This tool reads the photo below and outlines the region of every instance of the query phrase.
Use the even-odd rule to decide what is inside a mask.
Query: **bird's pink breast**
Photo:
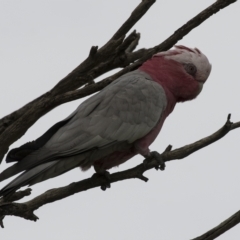
[[[151,130],[148,134],[132,143],[129,147],[130,148],[123,151],[117,151],[105,157],[94,162],[94,165],[95,169],[105,169],[103,170],[109,169],[113,167],[118,166],[123,163],[130,159],[134,156],[138,154],[144,155],[148,155],[149,151],[149,147],[154,141],[158,135],[161,130],[161,129],[166,118],[171,112],[175,106],[175,102],[172,101],[169,105],[168,103],[166,108],[162,114],[160,119],[156,126]]]

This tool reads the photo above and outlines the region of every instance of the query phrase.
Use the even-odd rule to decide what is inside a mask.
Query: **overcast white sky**
[[[240,209],[239,173],[240,169],[239,154],[240,129],[237,129],[218,142],[195,153],[183,160],[169,162],[164,172],[152,170],[145,174],[149,179],[148,184],[138,180],[122,181],[112,185],[111,189],[104,192],[99,189],[93,189],[43,207],[36,211],[39,221],[33,222],[10,216],[5,218],[5,229],[0,229],[0,239],[9,240],[20,239],[31,240],[53,239],[116,240],[148,239],[181,240],[194,238],[213,227]],[[112,35],[141,0],[82,0],[54,1],[0,0],[0,72],[1,90],[0,101],[1,117],[15,110],[48,90],[86,58],[92,45],[102,46]],[[225,123],[228,113],[232,113],[232,121],[240,121],[239,103],[240,99],[239,59],[240,55],[239,45],[240,39],[239,27],[240,19],[239,3],[235,3],[212,17],[178,43],[191,47],[198,47],[209,59],[212,64],[212,72],[199,97],[191,102],[177,105],[174,111],[166,121],[160,135],[151,147],[152,150],[163,151],[168,144],[172,144],[175,149],[213,133]],[[134,28],[142,34],[139,47],[151,47],[163,41],[179,27],[214,1],[203,0],[199,1],[158,0]],[[79,104],[82,99],[59,107],[41,119],[16,143],[11,147],[16,147],[39,136],[55,123],[69,115]],[[51,188],[59,187],[89,177],[93,174],[93,169],[85,172],[76,169],[62,176],[33,186],[33,197]],[[222,240],[240,240],[240,224],[217,239]],[[112,169],[111,172],[124,170],[142,162],[142,157],[138,156],[118,168]],[[8,167],[3,162],[0,171]],[[8,181],[4,181],[0,186],[3,187]]]

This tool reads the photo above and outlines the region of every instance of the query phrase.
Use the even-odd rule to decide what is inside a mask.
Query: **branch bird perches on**
[[[0,224],[3,228],[3,221],[4,216],[9,215],[14,215],[29,220],[35,221],[39,218],[33,212],[42,206],[62,199],[72,195],[92,188],[99,187],[104,183],[105,179],[103,178],[89,178],[87,179],[73,183],[67,186],[55,189],[49,190],[42,194],[27,202],[21,203],[16,203],[12,202],[20,199],[30,194],[31,189],[26,189],[26,190],[17,192],[11,196],[11,199],[4,200],[4,198],[0,199]],[[170,144],[166,149],[162,154],[162,157],[165,162],[182,159],[199,150],[221,139],[229,132],[240,127],[240,122],[233,123],[229,120],[231,115],[229,113],[226,123],[217,131],[209,136],[199,140],[193,143],[174,150],[172,150],[172,146]],[[149,180],[142,174],[145,172],[156,167],[158,163],[157,163],[155,159],[150,160],[152,161],[148,161],[147,165],[142,163],[135,167],[121,172],[111,174],[110,181],[112,183],[124,180],[136,178],[146,182]]]

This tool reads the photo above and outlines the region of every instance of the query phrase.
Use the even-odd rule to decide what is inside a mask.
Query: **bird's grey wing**
[[[152,130],[159,120],[166,106],[166,97],[163,88],[149,77],[150,76],[138,70],[124,75],[97,94],[93,96],[81,104],[76,111],[75,115],[53,135],[45,145],[0,174],[0,181],[24,170],[30,169],[46,162],[57,160],[66,160],[71,157],[77,155],[79,156],[79,161],[81,161],[81,155],[91,157],[91,150],[97,154],[98,150],[102,148],[124,142],[131,143],[144,136]],[[76,161],[76,167],[80,163]],[[112,150],[108,148],[108,153]]]
[[[127,141],[129,144],[144,136],[154,128],[159,120],[167,104],[165,94],[163,88],[155,82],[145,73],[138,71],[134,71],[121,77],[106,88],[86,101],[78,107],[77,112],[70,121],[56,132],[39,153],[43,154],[44,159],[51,159],[55,156],[65,157],[82,153],[90,150],[93,148],[100,148],[113,143]]]

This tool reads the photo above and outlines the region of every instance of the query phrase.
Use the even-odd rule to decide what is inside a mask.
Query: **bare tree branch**
[[[78,182],[72,183],[70,185],[63,187],[49,190],[42,194],[27,202],[23,203],[10,203],[8,199],[0,198],[0,217],[7,215],[13,215],[18,216],[30,220],[36,221],[38,218],[34,215],[34,211],[40,207],[44,205],[67,197],[79,192],[85,191],[93,188],[102,186],[107,181],[103,178],[99,177],[97,178],[93,177]],[[230,114],[229,114],[226,122],[223,127],[211,135],[191,144],[185,146],[171,151],[171,146],[169,145],[166,150],[162,153],[162,157],[165,162],[184,158],[193,153],[217,141],[226,135],[230,131],[240,127],[240,122],[232,123],[230,121]],[[154,159],[148,159],[147,162],[140,164],[133,168],[121,172],[110,174],[110,182],[112,183],[124,180],[136,178],[145,181],[149,180],[142,174],[151,169],[158,167],[158,162]],[[13,199],[18,198],[14,195],[20,194],[17,192],[11,197]]]
[[[211,240],[215,239],[230,229],[237,225],[240,221],[240,211],[238,211],[230,217],[217,226],[200,236],[196,238],[192,239],[193,240]]]
[[[25,197],[25,196],[29,196],[31,194],[31,190],[32,189],[29,188],[25,189],[26,190],[16,192],[7,199],[8,202],[12,202],[17,201]],[[1,198],[0,201],[0,207],[1,205],[1,204],[6,202],[4,198]]]
[[[117,67],[127,66],[122,70],[109,78],[98,84],[91,84],[88,88],[90,89],[82,89],[89,94],[98,91],[115,79],[125,73],[133,70],[137,68],[145,61],[157,52],[167,50],[186,35],[192,30],[215,13],[233,3],[237,0],[221,0],[217,1],[181,27],[172,35],[162,43],[150,49],[143,49],[129,53],[128,51],[136,46],[139,36],[139,35],[132,33],[131,38],[126,38],[124,42],[125,35],[134,24],[142,17],[155,1],[143,0],[133,12],[129,18],[103,47],[98,50],[96,46],[91,48],[88,58],[84,61],[75,69],[59,82],[53,89],[27,104],[23,107],[0,120],[0,158],[1,160],[6,152],[7,152],[10,145],[24,135],[28,128],[32,126],[38,119],[57,106],[65,102],[74,100],[87,94],[75,89],[77,89],[97,77]],[[123,52],[122,49],[128,50]],[[132,38],[132,42],[128,40]]]

